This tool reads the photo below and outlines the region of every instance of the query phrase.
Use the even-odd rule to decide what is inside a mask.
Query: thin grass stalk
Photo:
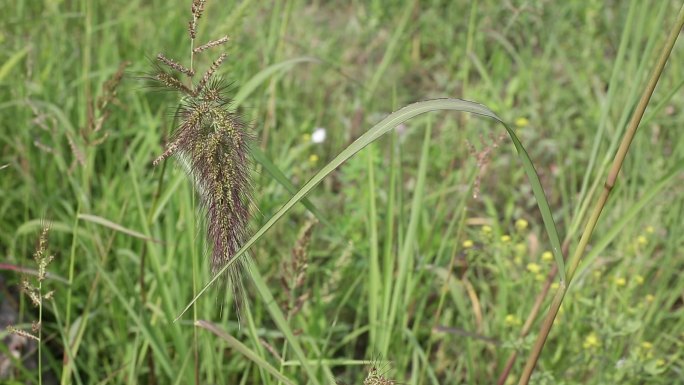
[[[527,360],[518,384],[523,385],[528,384],[549,333],[564,297],[580,262],[603,209],[615,184],[618,175],[635,134],[674,45],[681,30],[684,25],[684,4],[678,14],[674,28],[670,32],[666,40],[653,70],[621,141],[605,183],[604,188],[586,225],[575,252],[569,262],[566,274],[566,281],[562,281],[554,297],[550,308],[544,321],[540,332]]]
[[[39,385],[42,385],[42,375],[43,371],[42,364],[42,347],[43,343],[42,336],[42,328],[43,322],[42,324],[43,303],[42,280],[39,279],[38,284],[38,292],[41,296],[39,306],[38,324],[39,326],[37,331],[38,343],[38,381]]]
[[[519,337],[521,339],[525,338],[531,330],[534,323],[538,316],[544,301],[546,298],[550,289],[551,285],[556,278],[558,271],[558,266],[555,264],[548,274],[541,291],[540,292],[535,299],[532,309],[530,311],[520,332]],[[509,357],[503,369],[497,382],[497,385],[504,385],[514,365],[518,355],[518,351],[514,350]],[[562,246],[563,255],[568,254],[569,239],[566,239]]]
[[[194,372],[194,377],[195,385],[200,385],[200,377],[199,372],[200,368],[199,355],[199,349],[198,332],[197,328],[193,328],[193,346]],[[198,278],[199,271],[196,245],[193,242],[192,251],[192,291],[194,296],[197,293],[199,277]],[[196,194],[191,193],[191,208],[193,213],[196,212]],[[199,321],[197,307],[193,307],[193,321],[195,324]],[[192,234],[196,234],[197,228],[196,224],[197,220],[197,216],[193,216],[192,221],[193,225],[192,230]]]
[[[369,331],[370,345],[375,349],[380,331],[380,325],[378,322],[378,311],[380,308],[379,301],[382,297],[380,286],[380,270],[378,242],[378,227],[376,203],[374,166],[375,152],[370,149],[367,152],[368,194],[368,220],[367,224],[369,233],[369,262],[368,299],[368,316],[370,327]]]
[[[449,264],[446,271],[448,272],[440,290],[440,295],[438,301],[437,309],[433,316],[433,321],[430,330],[431,334],[437,327],[442,314],[443,308],[449,288],[450,280],[454,274],[452,273],[455,267],[456,255],[452,255],[450,259]],[[455,238],[459,240],[463,232],[463,224],[465,221],[466,211],[463,206],[465,206],[465,199],[457,207],[461,213],[458,219],[458,223],[459,223]],[[473,172],[468,178],[470,187],[468,190],[467,194],[470,195],[474,184],[477,173]],[[427,369],[427,365],[422,365],[420,373],[418,383],[422,385]],[[431,337],[425,350],[429,354],[432,350],[435,339]],[[445,234],[448,235],[456,222],[454,219],[450,224]]]

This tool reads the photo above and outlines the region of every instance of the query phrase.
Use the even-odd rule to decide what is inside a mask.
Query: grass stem
[[[518,384],[523,385],[528,384],[539,357],[564,297],[580,262],[603,209],[615,184],[618,175],[635,134],[674,45],[681,30],[684,25],[684,4],[678,14],[674,28],[670,31],[646,86],[624,134],[622,141],[615,156],[603,190],[587,223],[578,245],[569,262],[566,275],[566,281],[561,283],[554,297],[550,308],[544,321],[540,332],[527,360]]]

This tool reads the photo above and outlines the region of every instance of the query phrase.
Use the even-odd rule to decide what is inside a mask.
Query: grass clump
[[[420,384],[496,384],[513,353],[517,355],[503,384],[514,383],[539,328],[538,314],[549,307],[548,291],[560,290],[555,258],[525,172],[510,143],[488,135],[492,121],[440,112],[401,118],[403,123],[331,169],[327,163],[393,111],[424,98],[456,97],[484,102],[512,127],[533,160],[564,247],[571,252],[602,184],[666,25],[671,25],[681,2],[585,2],[506,4],[491,1],[361,2],[346,5],[298,0],[265,3],[254,0],[198,3],[188,0],[35,2],[18,0],[0,18],[0,153],[0,272],[10,285],[21,286],[21,275],[6,269],[32,254],[44,211],[51,213],[50,249],[57,256],[48,269],[67,283],[42,314],[44,368],[58,375],[62,384],[331,383],[334,377],[356,385],[368,380],[367,359],[376,354],[394,363],[385,379]],[[677,383],[684,366],[681,355],[682,229],[682,136],[682,72],[666,69],[635,138],[619,179],[551,329],[531,383]],[[198,176],[228,178],[207,166],[190,178],[167,157],[191,170],[193,155],[211,162],[211,147],[231,141],[230,125],[219,124],[218,98],[237,105],[259,140],[258,147],[246,140],[254,160],[252,200],[261,214],[248,219],[256,230],[269,223],[259,239],[242,238],[257,263],[250,269],[239,323],[233,309],[218,313],[215,298],[198,300],[185,318],[173,319],[211,277],[213,256],[202,258],[202,249],[214,243],[205,226],[197,226],[197,202],[208,208],[202,194],[220,195],[215,184],[198,182]],[[101,114],[96,105],[104,82],[115,75],[124,61],[135,74],[151,70],[142,58],[163,46],[150,77],[155,86],[173,93],[139,92],[140,82],[121,81],[101,130],[83,130]],[[309,210],[320,222],[299,258],[292,252]],[[228,68],[237,86],[217,97],[210,91]],[[320,182],[290,204],[285,215],[278,210],[313,176]],[[208,117],[195,136],[188,134],[194,108]],[[36,373],[27,366],[8,380],[37,384]],[[672,69],[683,60],[680,41],[672,53]],[[179,137],[203,140],[204,146],[174,144]],[[223,56],[226,34],[239,57]],[[325,141],[312,140],[317,127],[325,127]],[[26,295],[21,314],[35,313]],[[194,40],[188,49],[189,21],[193,20]],[[165,127],[174,126],[177,133],[165,138]],[[199,81],[218,60],[202,88]],[[30,333],[30,325],[18,321],[14,325]],[[239,249],[227,263],[240,263]]]

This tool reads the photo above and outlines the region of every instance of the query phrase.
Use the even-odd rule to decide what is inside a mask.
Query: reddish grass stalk
[[[586,225],[575,252],[569,262],[566,275],[568,282],[562,282],[554,297],[550,308],[544,321],[540,332],[527,360],[518,384],[527,385],[530,379],[562,302],[574,275],[580,263],[597,222],[615,184],[618,175],[635,134],[648,104],[679,34],[684,24],[684,4],[678,14],[674,28],[670,31],[637,106],[624,134],[620,145],[615,156],[603,190]]]

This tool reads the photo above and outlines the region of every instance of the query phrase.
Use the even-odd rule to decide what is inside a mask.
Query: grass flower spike
[[[231,100],[226,94],[227,86],[216,73],[227,57],[226,53],[220,53],[195,84],[192,79],[196,73],[194,67],[194,56],[226,43],[229,39],[225,36],[192,49],[189,68],[161,53],[157,57],[157,65],[150,79],[164,88],[181,93],[182,98],[176,114],[179,123],[166,150],[152,163],[156,165],[175,154],[179,157],[194,181],[207,217],[207,235],[212,246],[212,273],[216,272],[229,261],[242,244],[249,219],[250,193],[250,164],[248,153],[246,128],[239,116],[229,110]],[[198,21],[205,9],[206,1],[195,1],[191,4],[192,18],[189,24],[189,32],[192,48],[197,34]],[[187,84],[173,73],[174,72],[191,79]],[[231,274],[238,271],[231,268]]]

